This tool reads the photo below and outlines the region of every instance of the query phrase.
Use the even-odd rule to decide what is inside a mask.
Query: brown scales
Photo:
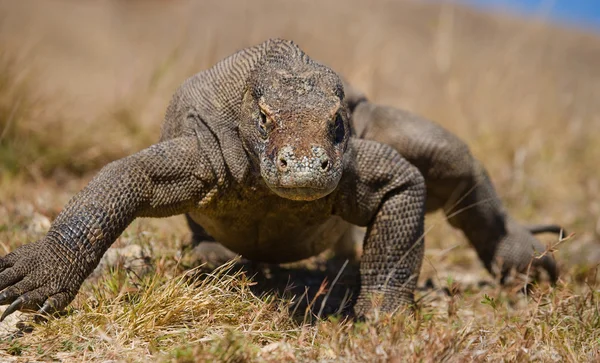
[[[178,89],[167,110],[159,144],[107,165],[63,210],[42,240],[22,246],[0,259],[0,304],[11,304],[0,320],[19,308],[47,313],[63,309],[72,301],[86,277],[92,272],[109,246],[136,217],[162,217],[186,213],[197,241],[214,240],[250,259],[269,262],[289,262],[313,256],[337,244],[352,226],[367,227],[360,269],[361,289],[354,310],[359,316],[370,312],[372,294],[382,297],[382,309],[390,312],[411,301],[424,254],[423,225],[425,212],[443,208],[451,224],[463,231],[490,272],[525,271],[529,263],[546,270],[554,281],[558,275],[552,256],[534,257],[544,249],[528,230],[507,215],[482,165],[474,159],[463,142],[437,125],[403,111],[371,104],[364,96],[344,83],[334,71],[309,59],[294,43],[283,40],[272,40],[238,52],[209,69],[190,78]],[[533,227],[532,232],[553,231],[557,228]]]

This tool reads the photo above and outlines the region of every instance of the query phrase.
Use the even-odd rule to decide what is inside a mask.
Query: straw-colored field
[[[280,268],[226,266],[196,283],[186,278],[190,260],[182,250],[189,238],[183,217],[135,221],[113,246],[147,258],[116,269],[102,268],[86,283],[64,316],[34,327],[33,332],[11,336],[16,318],[0,325],[0,361],[56,360],[143,361],[464,361],[600,361],[600,179],[600,36],[503,15],[489,16],[454,6],[412,1],[186,1],[0,1],[0,255],[42,236],[65,203],[106,163],[146,147],[158,139],[161,119],[172,92],[184,79],[241,48],[275,36],[293,39],[311,56],[331,66],[368,94],[373,101],[411,110],[435,120],[467,141],[475,155],[486,165],[510,213],[529,223],[557,222],[575,234],[559,245],[556,254],[563,275],[555,289],[543,284],[528,294],[499,286],[483,268],[461,234],[445,224],[442,215],[430,215],[427,220],[426,257],[421,276],[416,315],[383,316],[367,323],[344,322],[333,316],[314,320],[305,306],[316,296],[312,310],[317,315],[329,284],[319,291],[321,279],[328,274],[330,283],[341,266],[321,260]],[[275,296],[268,288],[284,286],[289,274],[299,288]],[[327,299],[325,312],[335,311],[342,299]],[[308,296],[291,298],[305,283],[311,287]],[[551,246],[559,241],[551,234],[542,240]],[[345,275],[350,280],[355,267],[348,266]],[[336,291],[352,284],[341,280]],[[293,300],[305,300],[294,310]]]

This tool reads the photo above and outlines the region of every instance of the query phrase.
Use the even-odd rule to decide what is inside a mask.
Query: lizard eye
[[[345,131],[344,122],[342,116],[338,113],[335,118],[335,121],[333,125],[333,129],[332,132],[335,145],[336,144],[340,144],[344,139],[345,135]]]
[[[271,129],[272,124],[270,119],[261,109],[259,113],[258,128],[260,133],[263,138],[266,138]]]

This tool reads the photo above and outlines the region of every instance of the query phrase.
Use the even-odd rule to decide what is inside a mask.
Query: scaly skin
[[[466,145],[454,135],[434,123],[404,111],[376,105],[366,102],[360,102],[353,111],[353,121],[362,138],[374,140],[391,145],[410,162],[419,168],[426,181],[427,187],[427,212],[443,209],[451,225],[462,230],[477,252],[485,267],[493,274],[500,273],[503,278],[512,268],[524,273],[531,261],[534,269],[539,267],[547,271],[552,282],[557,279],[558,273],[554,260],[550,255],[532,259],[533,255],[542,255],[545,249],[531,234],[545,232],[560,233],[561,227],[554,225],[536,225],[527,227],[519,224],[506,213],[487,173],[481,163],[474,159]]]
[[[0,304],[11,304],[0,319],[19,309],[50,313],[64,308],[71,302],[86,277],[94,270],[105,251],[136,217],[162,217],[185,213],[197,237],[214,240],[252,260],[277,263],[301,260],[334,246],[352,225],[367,227],[361,266],[361,291],[354,309],[358,316],[369,313],[373,294],[381,297],[383,311],[393,311],[404,304],[411,303],[423,256],[423,228],[427,189],[431,194],[426,205],[453,203],[457,180],[469,180],[485,187],[458,203],[481,205],[451,217],[449,221],[464,231],[488,267],[497,256],[503,257],[505,266],[523,270],[523,263],[532,259],[537,243],[529,233],[506,217],[483,169],[454,136],[437,131],[429,135],[429,129],[440,130],[425,122],[409,137],[394,129],[404,127],[402,114],[379,117],[379,110],[388,110],[371,104],[347,85],[330,69],[313,61],[294,44],[284,40],[272,40],[238,52],[189,79],[177,90],[167,110],[159,144],[107,165],[63,210],[42,240],[22,246],[0,259]],[[553,259],[548,257],[541,263],[556,277]],[[440,157],[439,149],[445,147],[455,159]],[[357,129],[366,140],[357,137],[352,122],[356,122]],[[491,198],[493,202],[479,204],[482,198]]]

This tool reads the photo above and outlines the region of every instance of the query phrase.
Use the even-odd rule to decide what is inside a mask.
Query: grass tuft
[[[0,255],[41,237],[70,197],[84,186],[93,173],[108,162],[142,149],[158,139],[161,119],[175,87],[187,77],[239,49],[275,36],[292,38],[313,57],[335,68],[376,102],[405,108],[437,121],[467,141],[474,155],[484,163],[510,213],[520,220],[535,223],[559,223],[575,235],[559,240],[550,235],[540,237],[560,263],[561,277],[556,287],[533,286],[523,294],[523,284],[503,288],[490,278],[460,233],[448,226],[441,215],[429,216],[425,255],[414,314],[379,315],[367,322],[354,322],[336,314],[351,297],[343,292],[357,266],[346,266],[338,281],[336,265],[318,259],[255,273],[234,262],[211,271],[182,269],[181,247],[190,238],[183,219],[136,220],[115,243],[114,248],[135,244],[150,252],[147,269],[107,268],[87,281],[65,315],[38,324],[22,314],[24,332],[9,335],[0,323],[0,361],[158,361],[181,362],[230,361],[380,361],[528,361],[559,362],[600,361],[600,221],[600,178],[598,174],[600,119],[600,40],[599,35],[501,16],[489,16],[449,4],[392,1],[369,3],[352,0],[312,3],[304,1],[281,4],[266,0],[223,6],[219,1],[187,2],[86,2],[26,0],[0,3],[3,20],[0,29]],[[309,271],[301,278],[287,278],[300,270]],[[39,44],[24,52],[25,45],[41,39]]]

